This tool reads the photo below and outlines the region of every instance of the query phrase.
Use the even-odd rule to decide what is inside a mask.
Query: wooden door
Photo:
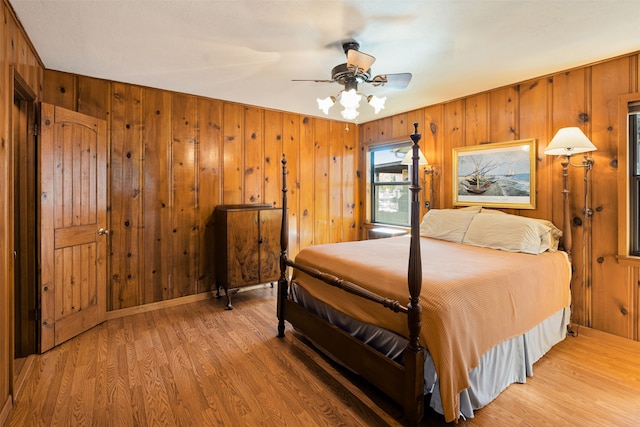
[[[105,319],[106,307],[106,255],[107,251],[106,182],[107,153],[106,134],[106,121],[43,103],[41,109],[41,130],[39,167],[40,173],[41,281],[41,352],[45,351],[100,323]]]
[[[278,280],[280,273],[280,267],[279,263],[280,249],[281,209],[266,209],[260,211],[260,236],[259,240],[260,246],[260,282],[266,282]]]

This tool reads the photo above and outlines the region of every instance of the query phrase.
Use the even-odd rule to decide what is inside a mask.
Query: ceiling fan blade
[[[291,81],[307,82],[326,83],[334,83],[335,81],[336,80],[317,79],[292,79]]]
[[[395,74],[384,74],[378,75],[372,78],[369,82],[376,86],[382,86],[390,88],[399,89],[403,89],[407,87],[412,77],[412,73],[397,73]]]
[[[347,52],[347,66],[350,68],[356,68],[364,72],[368,71],[373,63],[375,62],[376,58],[372,56],[350,48]]]

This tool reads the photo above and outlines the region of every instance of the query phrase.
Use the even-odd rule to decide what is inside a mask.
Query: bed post
[[[411,237],[408,270],[408,288],[410,297],[408,307],[409,344],[405,352],[405,401],[404,405],[405,415],[409,422],[417,424],[422,418],[424,413],[424,352],[419,342],[419,337],[421,326],[421,313],[422,309],[419,302],[422,282],[422,271],[420,247],[420,208],[419,193],[421,188],[419,184],[419,143],[421,136],[418,132],[418,125],[417,121],[414,125],[414,133],[410,135],[413,142],[412,176],[410,189],[411,193]]]
[[[280,237],[280,276],[278,282],[277,314],[278,318],[278,337],[284,337],[285,324],[284,311],[284,303],[288,295],[288,280],[286,275],[287,267],[286,263],[287,259],[288,245],[288,231],[287,184],[287,161],[284,154],[281,161],[282,165],[282,215]]]

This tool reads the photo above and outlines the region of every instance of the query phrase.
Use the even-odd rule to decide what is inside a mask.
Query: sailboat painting
[[[474,205],[492,207],[518,209],[535,209],[535,180],[536,152],[535,138],[513,141],[454,148],[452,157],[453,171],[453,202],[455,206],[470,206]]]

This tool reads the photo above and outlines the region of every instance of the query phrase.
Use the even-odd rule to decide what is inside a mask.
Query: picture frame
[[[535,139],[520,140],[453,148],[452,163],[453,202],[453,206],[478,206],[515,209],[536,209],[536,148]]]

